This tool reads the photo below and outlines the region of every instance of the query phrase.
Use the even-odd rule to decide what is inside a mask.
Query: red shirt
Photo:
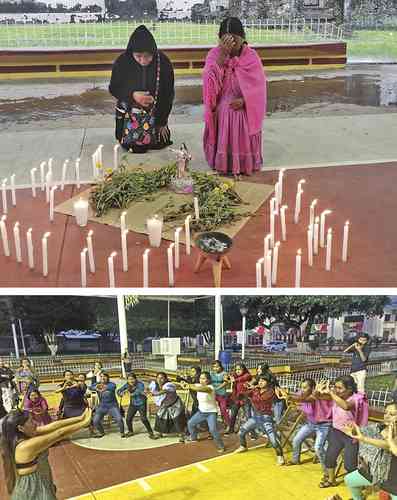
[[[252,405],[256,413],[258,413],[261,415],[272,415],[272,409],[274,397],[275,394],[273,389],[268,389],[263,392],[259,387],[257,387],[251,391],[247,393],[251,400]]]
[[[234,375],[235,380],[233,384],[231,399],[239,404],[243,404],[244,396],[246,392],[246,388],[245,386],[247,382],[251,381],[252,376],[248,371],[240,376]]]

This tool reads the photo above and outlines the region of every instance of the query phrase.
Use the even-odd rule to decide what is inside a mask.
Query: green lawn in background
[[[391,374],[393,375],[385,375],[368,378],[368,376],[366,380],[366,389],[369,390],[384,390],[388,389],[392,391],[396,377],[396,375]]]

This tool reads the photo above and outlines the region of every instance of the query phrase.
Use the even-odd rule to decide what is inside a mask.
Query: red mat
[[[281,244],[277,287],[293,287],[295,278],[295,256],[298,248],[303,248],[302,287],[394,287],[397,283],[397,233],[395,226],[397,169],[391,163],[385,164],[288,170],[285,175],[284,190],[284,203],[288,204],[287,219],[287,242]],[[129,273],[122,273],[120,242],[120,232],[117,228],[91,223],[85,228],[79,228],[71,217],[56,214],[54,224],[48,221],[48,208],[41,193],[38,200],[32,199],[30,190],[20,190],[17,194],[17,207],[11,208],[8,217],[8,233],[11,240],[13,223],[20,221],[23,238],[23,264],[18,264],[15,259],[15,252],[12,244],[12,256],[6,259],[0,250],[1,287],[80,287],[80,252],[86,245],[85,238],[89,229],[93,229],[97,273],[88,276],[88,287],[108,287],[107,258],[113,250],[119,252],[115,262],[117,287],[142,287],[142,253],[148,245],[147,235],[129,233]],[[269,231],[269,201],[265,203],[234,239],[234,244],[229,256],[232,266],[232,270],[223,272],[222,283],[224,287],[256,287],[255,262],[262,256],[264,235]],[[306,237],[310,204],[315,197],[319,200],[316,210],[317,215],[326,208],[334,211],[327,218],[328,225],[333,228],[333,247],[332,272],[325,271],[325,251],[315,258],[313,267],[307,266]],[[193,271],[197,256],[196,249],[189,258],[181,245],[181,267],[176,273],[176,287],[213,287],[211,265],[206,265],[197,275]],[[168,277],[166,252],[169,242],[163,241],[161,247],[150,251],[150,287],[168,287]],[[29,227],[33,227],[36,252],[37,270],[31,272],[27,265],[25,234]],[[297,225],[292,223],[297,181],[305,177],[301,222]],[[45,231],[51,231],[49,242],[49,276],[45,279],[41,274],[41,237]],[[348,263],[341,262],[343,226],[348,219],[351,223]],[[275,183],[279,174],[275,172],[259,173],[249,178],[250,182]],[[57,204],[76,192],[75,188],[68,187],[64,193],[57,193]],[[281,239],[279,226],[277,239]]]

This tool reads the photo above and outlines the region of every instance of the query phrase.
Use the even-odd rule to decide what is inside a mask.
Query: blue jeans
[[[212,435],[217,447],[220,448],[224,448],[224,444],[217,428],[217,413],[213,412],[205,413],[198,410],[189,420],[187,424],[189,433],[192,440],[197,440],[197,426],[204,422],[207,422],[210,434]]]
[[[247,448],[246,435],[252,431],[258,429],[262,429],[266,434],[269,440],[273,447],[276,451],[277,455],[282,456],[283,454],[279,438],[276,432],[273,419],[271,415],[256,415],[254,414],[243,425],[240,429],[239,437],[241,446]]]
[[[302,444],[310,435],[315,434],[315,442],[314,446],[315,452],[320,461],[322,467],[325,471],[325,444],[331,424],[329,423],[319,423],[317,424],[308,422],[301,426],[293,439],[293,445],[292,462],[297,463],[299,462]]]
[[[109,415],[117,422],[121,434],[124,434],[124,423],[119,408],[116,406],[107,407],[103,407],[100,405],[95,411],[93,419],[93,424],[96,429],[101,433],[99,434],[104,434],[104,431],[102,423],[103,418],[107,415]]]
[[[278,400],[273,403],[273,410],[274,420],[276,424],[279,424],[281,420],[282,416],[284,412],[285,407],[284,402],[283,400]]]

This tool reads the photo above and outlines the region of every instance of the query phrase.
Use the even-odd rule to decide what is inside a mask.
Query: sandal
[[[319,484],[319,488],[325,488],[336,487],[337,485],[337,484],[334,480],[333,482],[331,481],[327,478],[323,478],[320,482]]]

